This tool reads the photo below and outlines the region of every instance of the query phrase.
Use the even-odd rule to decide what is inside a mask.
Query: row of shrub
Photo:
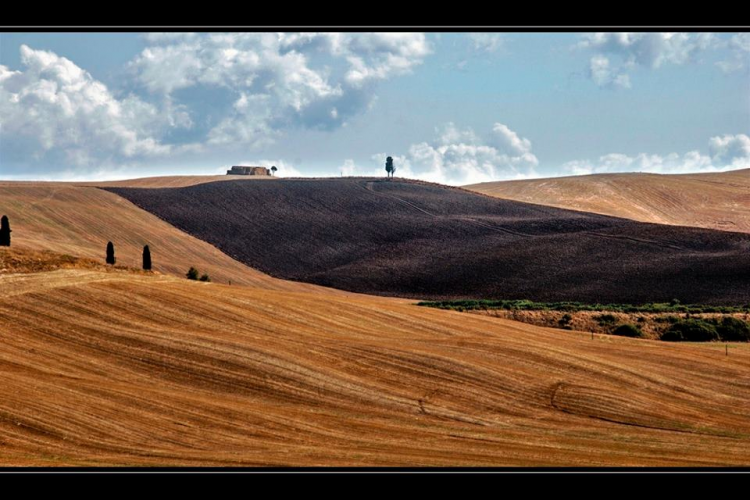
[[[674,322],[661,334],[660,339],[666,341],[687,341],[696,342],[719,341],[750,341],[750,323],[731,316],[726,316],[722,318],[694,319],[685,319]],[[643,336],[641,329],[637,325],[629,324],[621,324],[612,330],[611,334],[622,336],[639,338]]]
[[[528,300],[459,300],[437,301],[422,301],[417,304],[421,306],[463,311],[470,310],[491,310],[495,309],[510,310],[534,310],[571,312],[590,311],[633,313],[690,313],[694,314],[707,313],[720,313],[725,314],[750,312],[750,303],[743,306],[720,306],[691,304],[687,305],[681,304],[679,300],[675,299],[667,303],[648,303],[639,305],[627,304],[589,304],[578,302],[536,302]]]
[[[186,274],[187,279],[205,282],[210,282],[211,280],[208,274],[204,274],[200,275],[200,272],[195,267],[191,267]]]

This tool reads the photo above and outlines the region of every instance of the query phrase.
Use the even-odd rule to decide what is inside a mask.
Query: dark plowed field
[[[750,302],[750,235],[685,227],[657,225],[482,196],[458,189],[407,180],[347,179],[285,180],[266,182],[216,182],[181,188],[154,189],[108,188],[177,227],[212,244],[236,259],[274,276],[366,293],[421,298],[526,298],[539,301],[576,300],[590,302],[637,303],[675,299],[691,303],[731,304]]]

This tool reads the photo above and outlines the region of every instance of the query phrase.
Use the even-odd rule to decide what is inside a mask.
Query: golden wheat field
[[[411,301],[354,295],[282,291],[197,282],[129,271],[70,268],[38,273],[5,273],[0,276],[0,377],[0,464],[18,466],[90,465],[215,466],[697,466],[746,465],[750,458],[750,350],[733,346],[728,357],[720,346],[673,344],[550,329],[494,318],[416,307]]]
[[[194,266],[218,282],[278,289],[296,289],[313,286],[275,279],[233,259],[212,246],[181,231],[155,216],[137,207],[122,197],[95,187],[60,182],[0,182],[0,214],[7,215],[11,221],[13,244],[32,250],[46,250],[104,261],[107,242],[113,241],[118,264],[130,267],[140,267],[143,245],[149,245],[152,254],[154,270],[177,276],[184,276],[190,267]],[[196,182],[192,177],[183,182]],[[165,180],[157,178],[157,185]]]
[[[411,300],[366,296],[272,278],[241,264],[113,194],[95,188],[55,183],[1,183],[0,212],[10,214],[14,246],[0,252],[0,466],[740,466],[750,464],[750,350],[746,344],[675,344],[545,328],[504,319],[419,307]],[[209,284],[186,280],[181,274],[191,264],[219,279]],[[139,271],[140,248],[150,243],[156,268],[154,273]],[[103,248],[109,239],[116,241],[117,267],[103,266]]]
[[[635,220],[662,224],[692,226],[731,231],[750,232],[750,168],[720,173],[665,175],[636,173],[618,174],[604,174],[543,179],[483,183],[465,186],[469,190],[501,198],[627,218]]]

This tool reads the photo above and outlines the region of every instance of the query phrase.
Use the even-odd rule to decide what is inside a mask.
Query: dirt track
[[[603,336],[541,328],[497,319],[417,307],[402,299],[286,292],[200,283],[173,278],[74,269],[0,278],[0,465],[376,465],[537,465],[583,466],[598,465],[676,466],[747,465],[750,459],[750,351],[737,345],[726,358],[722,346],[676,345]]]

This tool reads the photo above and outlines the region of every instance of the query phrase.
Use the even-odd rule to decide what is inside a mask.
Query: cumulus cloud
[[[629,75],[611,68],[609,59],[604,56],[598,55],[591,58],[588,75],[598,87],[609,88],[630,88],[631,86]]]
[[[726,73],[730,73],[745,70],[750,70],[750,33],[738,33],[731,37],[727,45],[730,50],[730,58],[715,63]]]
[[[532,146],[529,140],[520,136],[504,124],[496,123],[490,132],[483,137],[468,127],[463,129],[450,122],[437,129],[435,141],[412,144],[406,153],[400,156],[392,155],[398,176],[418,179],[452,185],[459,185],[504,179],[518,179],[538,176],[535,170],[539,163],[532,151]],[[342,176],[384,176],[384,165],[387,154],[381,153],[372,156],[372,162],[365,166],[358,166],[351,160],[346,160],[341,168]]]
[[[478,51],[493,53],[501,50],[504,46],[505,40],[502,34],[496,33],[470,33],[468,36],[472,43],[474,49]]]
[[[142,86],[152,93],[170,96],[182,89],[201,86],[223,89],[233,98],[234,104],[227,115],[209,133],[209,142],[216,144],[238,143],[244,146],[260,146],[276,139],[275,133],[287,126],[331,130],[344,125],[349,118],[369,108],[373,101],[377,82],[407,73],[420,64],[430,51],[426,38],[422,33],[237,33],[171,34],[150,34],[145,38],[151,45],[142,51],[130,64],[130,69]]]
[[[562,165],[562,173],[572,175],[585,175],[597,173],[632,172],[641,172],[670,174],[711,172],[731,170],[743,168],[750,168],[750,137],[744,134],[712,137],[709,141],[709,155],[702,154],[698,151],[691,151],[684,154],[672,153],[667,155],[647,154],[643,153],[633,156],[615,153],[602,156],[597,161],[579,160],[568,162]]]
[[[714,137],[709,140],[709,151],[714,162],[727,166],[732,169],[739,168],[750,168],[750,137],[744,134],[739,134],[735,135],[727,135]]]
[[[655,69],[667,64],[679,65],[698,60],[701,53],[709,49],[721,46],[721,42],[712,33],[659,33],[649,32],[627,33],[606,32],[608,33],[589,33],[583,35],[577,47],[595,52],[589,62],[588,75],[598,86],[608,88],[630,88],[629,72],[637,67]],[[614,56],[620,62],[616,64],[611,63]]]
[[[140,158],[164,155],[171,151],[170,146],[161,143],[157,138],[158,130],[178,126],[189,126],[189,119],[181,107],[169,105],[162,110],[132,95],[117,99],[107,87],[71,61],[52,52],[33,49],[23,44],[20,49],[23,71],[14,71],[0,65],[0,137],[3,143],[3,156],[9,159],[56,160],[72,166],[85,166],[108,161],[126,161]]]

